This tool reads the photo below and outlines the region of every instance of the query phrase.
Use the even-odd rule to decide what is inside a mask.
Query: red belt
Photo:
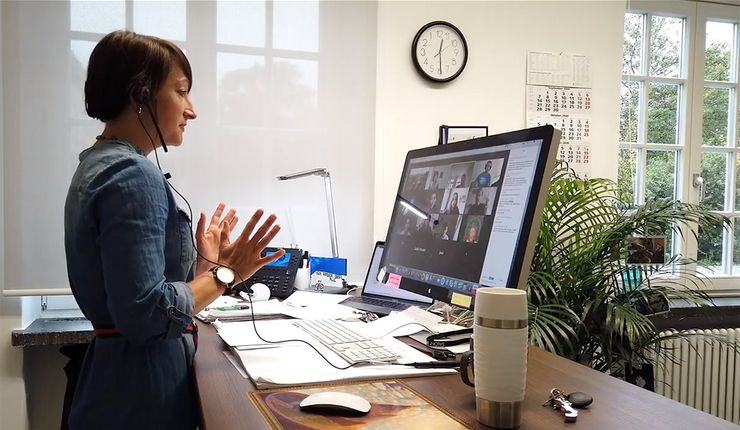
[[[116,327],[94,327],[94,332],[96,336],[103,337],[117,337],[122,335]],[[196,324],[191,324],[184,328],[183,333],[192,333],[195,347],[197,348],[198,344],[198,328]]]

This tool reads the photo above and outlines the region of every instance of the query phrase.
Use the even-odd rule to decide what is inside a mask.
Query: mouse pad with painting
[[[367,428],[380,430],[387,429],[468,429],[465,424],[436,406],[413,390],[412,388],[398,380],[366,382],[332,386],[282,388],[249,392],[251,398],[273,429],[302,430],[314,429]],[[370,412],[364,416],[356,417],[333,415],[322,415],[301,411],[299,405],[302,400],[312,394],[327,391],[344,392],[361,396],[370,402],[371,406]]]

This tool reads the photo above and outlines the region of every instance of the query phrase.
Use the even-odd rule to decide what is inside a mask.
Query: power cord
[[[313,345],[309,342],[301,339],[291,339],[276,341],[271,341],[266,339],[259,334],[255,321],[254,308],[251,295],[247,294],[250,310],[252,323],[255,333],[260,340],[269,344],[280,344],[294,342],[298,342],[303,343],[309,346],[331,366],[339,370],[345,370],[363,364],[375,364],[375,362],[360,362],[351,364],[345,367],[341,367],[337,366],[333,363]],[[240,281],[240,283],[244,283],[245,279],[241,275],[235,268],[210,260],[201,254],[196,245],[192,226],[193,214],[191,205],[185,197],[167,180],[168,186],[187,204],[189,215],[188,224],[190,227],[190,237],[192,245],[198,256],[205,261],[215,265],[219,265],[231,269]],[[157,154],[156,146],[154,141],[139,117],[139,120],[154,149],[156,163],[160,171],[162,171]],[[159,134],[160,139],[163,140],[160,132]]]

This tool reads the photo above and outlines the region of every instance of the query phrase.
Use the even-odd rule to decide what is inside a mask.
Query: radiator
[[[687,332],[693,336],[685,339],[675,339],[664,341],[663,346],[669,357],[661,357],[654,369],[655,389],[657,393],[736,424],[740,424],[740,328],[733,329],[695,330]],[[735,344],[735,349],[717,341],[717,337],[724,338],[731,344]],[[672,332],[662,332],[667,335]]]

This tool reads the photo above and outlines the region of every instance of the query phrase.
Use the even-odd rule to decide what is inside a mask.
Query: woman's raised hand
[[[222,219],[225,203],[219,203],[212,216],[209,223],[206,228],[206,214],[202,211],[197,224],[196,235],[196,243],[199,254],[196,265],[195,277],[206,272],[216,265],[210,262],[218,262],[220,258],[220,250],[229,243],[229,236],[233,228],[238,223],[238,217],[235,210],[231,208]]]
[[[237,283],[247,279],[265,265],[282,257],[286,252],[282,249],[268,256],[262,256],[263,251],[280,230],[280,225],[274,224],[277,217],[273,214],[269,215],[259,228],[256,228],[265,211],[258,209],[252,216],[239,236],[234,242],[229,243],[226,229],[221,230],[222,238],[220,242],[222,246],[219,253],[219,264],[229,267],[237,272]],[[232,228],[229,222],[229,233]]]

